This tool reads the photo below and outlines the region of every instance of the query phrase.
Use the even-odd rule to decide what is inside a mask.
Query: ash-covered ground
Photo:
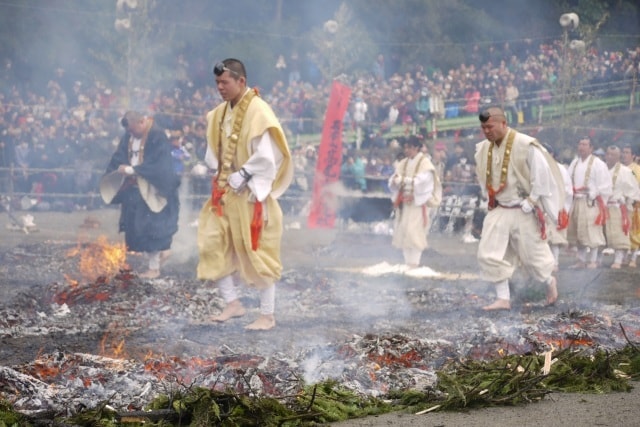
[[[144,258],[129,253],[130,270],[88,282],[79,281],[77,249],[89,248],[101,235],[116,243],[122,241],[116,230],[118,211],[107,209],[101,211],[68,213],[33,213],[36,228],[28,234],[3,227],[0,248],[0,393],[25,410],[57,409],[66,401],[82,399],[85,406],[109,397],[115,407],[142,407],[148,399],[172,385],[230,386],[261,394],[288,394],[303,382],[310,383],[332,378],[359,392],[378,396],[393,388],[423,388],[435,384],[435,370],[454,358],[495,358],[498,354],[540,352],[555,348],[621,348],[630,340],[640,340],[640,270],[609,270],[610,258],[605,257],[600,270],[578,271],[563,269],[574,261],[570,252],[564,253],[558,278],[559,300],[554,307],[543,307],[544,288],[519,275],[513,282],[513,310],[486,313],[479,309],[494,298],[493,289],[478,278],[475,254],[477,243],[463,243],[459,235],[433,234],[419,270],[408,272],[401,269],[401,253],[391,246],[384,224],[342,224],[331,230],[308,230],[303,218],[288,217],[283,243],[284,274],[277,288],[276,329],[264,332],[247,332],[243,327],[257,316],[257,293],[246,288],[242,301],[250,309],[246,316],[221,324],[203,324],[203,320],[221,309],[221,300],[216,289],[195,279],[196,256],[194,218],[185,216],[161,279],[140,280],[135,272],[144,270]],[[43,396],[39,387],[55,383],[59,394]]]

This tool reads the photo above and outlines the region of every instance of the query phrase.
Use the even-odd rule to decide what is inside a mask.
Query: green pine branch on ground
[[[453,360],[437,372],[438,381],[434,388],[425,390],[398,390],[390,392],[384,399],[359,394],[334,381],[327,381],[313,385],[303,385],[295,395],[282,397],[253,397],[247,394],[185,386],[183,390],[160,396],[153,400],[146,411],[120,413],[111,409],[106,402],[96,409],[85,410],[71,417],[54,420],[65,425],[110,427],[129,426],[310,426],[396,411],[416,412],[441,411],[453,411],[492,406],[518,405],[538,401],[553,392],[580,393],[604,393],[628,391],[633,387],[631,381],[640,379],[640,349],[630,342],[626,347],[616,351],[580,349],[566,349],[546,354],[509,355],[489,361],[473,361]],[[0,400],[0,427],[17,427],[42,425],[43,418],[29,417],[14,410],[9,402]]]

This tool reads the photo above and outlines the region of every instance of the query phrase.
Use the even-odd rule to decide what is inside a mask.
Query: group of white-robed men
[[[477,254],[481,277],[495,286],[496,300],[482,308],[486,310],[508,310],[512,307],[509,282],[517,268],[521,268],[535,281],[546,286],[546,305],[554,305],[558,298],[557,280],[554,274],[558,269],[560,247],[569,245],[577,249],[577,262],[569,268],[598,268],[600,249],[606,246],[615,252],[612,268],[620,268],[629,254],[629,265],[635,266],[636,235],[640,230],[633,230],[633,216],[640,218],[636,201],[640,201],[640,187],[631,167],[621,162],[622,149],[613,145],[607,148],[605,162],[593,154],[593,144],[588,137],[579,140],[576,156],[568,167],[555,161],[551,146],[541,144],[537,139],[509,127],[504,110],[496,105],[481,110],[479,120],[485,139],[476,145],[475,157],[477,178],[487,203],[488,211],[484,219]],[[388,180],[394,207],[393,245],[403,251],[404,261],[411,269],[419,266],[422,253],[427,247],[430,209],[439,204],[441,197],[441,182],[429,157],[420,150],[423,143],[419,137],[410,137],[405,144],[405,158],[396,164],[395,172]]]

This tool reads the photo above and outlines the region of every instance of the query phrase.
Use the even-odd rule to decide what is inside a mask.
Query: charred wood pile
[[[429,408],[470,406],[470,395],[491,405],[503,400],[530,401],[542,398],[551,389],[542,387],[543,381],[553,377],[555,390],[563,387],[560,378],[570,378],[567,359],[575,363],[634,346],[640,335],[640,313],[636,298],[612,303],[586,297],[595,286],[586,275],[572,279],[574,284],[553,308],[538,303],[543,298],[524,282],[516,285],[517,306],[509,312],[485,313],[478,309],[493,297],[490,288],[476,277],[471,254],[455,259],[436,253],[430,254],[435,273],[422,277],[389,270],[377,276],[372,268],[310,268],[286,270],[278,287],[277,328],[263,333],[247,332],[243,327],[247,319],[234,319],[224,324],[203,324],[203,320],[220,310],[223,302],[216,289],[194,278],[195,260],[188,261],[161,279],[142,281],[133,270],[136,254],[123,255],[123,248],[101,241],[79,243],[50,241],[35,245],[20,246],[2,254],[1,271],[6,292],[0,308],[0,400],[27,417],[42,419],[82,414],[90,410],[111,411],[119,417],[169,419],[179,413],[173,406],[159,407],[157,398],[165,395],[172,403],[191,391],[210,395],[274,399],[299,411],[282,417],[305,418],[322,399],[339,389],[365,399],[389,399],[422,409],[429,395],[437,402]],[[485,372],[494,376],[487,382],[465,383],[452,372]],[[614,363],[633,363],[633,352],[623,361],[610,359],[612,378],[630,376]],[[257,295],[248,291],[241,297],[246,307],[258,307]],[[516,375],[524,388],[500,394]],[[343,249],[328,247],[321,256],[344,257]],[[561,376],[550,377],[555,367],[565,366]],[[334,384],[335,388],[319,390],[317,384]],[[481,365],[498,360],[498,366]]]

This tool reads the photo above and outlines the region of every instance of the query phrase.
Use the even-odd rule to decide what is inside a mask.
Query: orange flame
[[[125,359],[129,357],[125,349],[125,339],[117,337],[112,337],[108,331],[101,339],[99,344],[101,356],[109,357],[119,359]]]
[[[187,359],[183,359],[176,356],[169,356],[155,355],[150,350],[144,358],[144,371],[162,380],[171,377],[178,379],[181,383],[192,383],[200,375],[207,372],[212,372],[219,365],[216,360],[194,357]]]
[[[35,376],[44,381],[55,377],[59,374],[61,370],[57,367],[48,365],[41,363],[36,363],[33,368]]]
[[[390,354],[386,354],[380,355],[372,353],[368,355],[369,360],[376,363],[381,366],[387,366],[398,365],[406,367],[410,367],[422,361],[422,357],[420,355],[417,351],[412,349],[405,353],[398,355]]]
[[[537,333],[533,335],[535,335],[540,342],[543,342],[558,349],[564,349],[574,347],[591,347],[594,343],[592,339],[588,337],[574,337],[556,336],[554,337],[546,335],[542,333]]]
[[[79,285],[79,281],[72,278],[69,275],[65,274],[63,275],[68,284],[73,288],[77,287]]]
[[[126,266],[126,247],[124,243],[117,243],[111,244],[105,236],[99,236],[95,242],[77,247],[68,251],[67,256],[70,257],[80,256],[78,268],[82,280],[92,282],[102,276],[111,277]],[[72,283],[74,282],[67,278]]]

